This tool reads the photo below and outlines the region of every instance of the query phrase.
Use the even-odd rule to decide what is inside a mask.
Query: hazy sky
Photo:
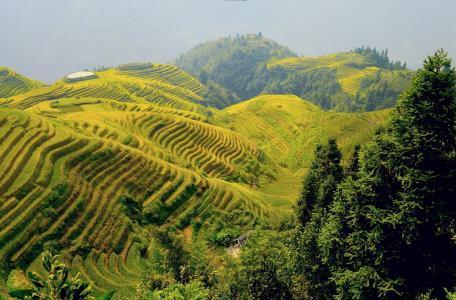
[[[102,65],[109,66],[138,61],[167,62],[200,42],[238,33],[256,33],[260,31],[266,36],[283,44],[302,55],[316,55],[348,50],[363,44],[388,49],[392,58],[406,61],[412,66],[418,66],[425,56],[442,47],[449,51],[452,57],[456,57],[456,0],[249,0],[245,2],[217,0],[1,0],[0,35],[0,65],[8,66],[26,75],[48,82],[55,80],[70,72]]]

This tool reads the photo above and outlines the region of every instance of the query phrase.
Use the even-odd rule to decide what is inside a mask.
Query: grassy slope
[[[0,66],[0,98],[4,98],[17,95],[43,86],[44,84],[34,80],[29,79],[7,68]]]
[[[124,215],[119,199],[128,194],[143,204],[145,211],[157,212],[157,203],[161,203],[160,215],[163,219],[155,226],[171,226],[182,230],[194,216],[204,217],[214,210],[248,210],[260,217],[271,216],[274,206],[287,209],[299,191],[301,176],[310,162],[315,144],[330,136],[338,137],[344,153],[350,151],[355,142],[365,143],[388,112],[357,114],[328,113],[294,96],[262,96],[220,111],[206,108],[199,104],[204,101],[199,95],[201,85],[190,76],[174,67],[164,65],[144,66],[133,65],[96,73],[98,78],[74,83],[61,82],[0,101],[0,165],[0,264],[27,266],[47,240],[57,241],[65,254],[73,253],[71,262],[75,271],[80,271],[85,279],[93,283],[96,292],[118,289],[121,295],[130,293],[139,280],[143,265],[137,251],[141,241],[148,240],[147,233]],[[49,206],[45,201],[60,182],[68,183],[68,193],[62,200]],[[91,249],[86,257],[79,256],[85,246]],[[29,267],[39,271],[39,265],[35,259]]]
[[[265,193],[264,197],[270,204],[287,207],[295,200],[300,188],[302,175],[309,166],[313,157],[313,152],[316,144],[325,140],[330,137],[336,137],[343,153],[347,157],[356,143],[365,143],[370,139],[374,132],[385,120],[389,112],[388,110],[365,113],[347,113],[327,112],[323,111],[316,106],[294,95],[265,95],[241,103],[225,109],[216,115],[216,124],[230,128],[256,143],[261,151],[265,153],[278,170],[278,181],[263,181],[258,191]]]
[[[268,68],[272,69],[277,67],[281,67],[289,71],[306,71],[318,68],[326,68],[335,69],[338,82],[342,87],[343,92],[354,96],[360,89],[362,80],[375,76],[378,72],[398,89],[404,90],[409,81],[395,80],[398,74],[405,74],[411,72],[407,70],[390,70],[382,69],[372,65],[367,58],[359,54],[350,52],[346,52],[317,57],[292,57],[279,60],[273,60],[268,64]]]

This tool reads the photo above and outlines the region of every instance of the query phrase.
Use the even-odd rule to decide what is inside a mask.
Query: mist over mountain
[[[2,3],[2,19],[0,29],[0,65],[5,65],[33,78],[47,82],[51,82],[70,72],[103,65],[111,66],[134,61],[168,62],[172,60],[198,43],[224,36],[259,32],[302,55],[319,55],[349,50],[357,46],[368,45],[381,49],[388,48],[392,59],[406,61],[411,68],[419,66],[422,58],[437,48],[442,47],[449,51],[451,56],[456,57],[456,25],[452,21],[456,8],[456,4],[453,0],[384,1],[380,4],[372,1],[352,0],[345,1],[331,0],[320,1],[282,0],[252,0],[239,2],[216,0],[136,0],[127,2],[119,0],[86,0],[70,1],[48,0],[39,1],[17,0]]]

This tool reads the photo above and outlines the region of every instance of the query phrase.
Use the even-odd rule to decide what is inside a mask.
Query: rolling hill
[[[286,47],[264,37],[260,34],[250,34],[241,36],[221,38],[217,40],[198,45],[179,57],[175,62],[177,66],[200,79],[203,84],[207,85],[206,95],[210,97],[211,105],[222,108],[260,94],[265,83],[265,78],[261,77],[262,71],[266,63],[271,60],[298,56]]]
[[[407,70],[405,64],[390,61],[386,50],[380,52],[368,47],[357,48],[352,51],[317,57],[299,57],[288,49],[260,35],[246,35],[233,38],[225,38],[199,45],[179,57],[174,64],[196,76],[206,85],[205,96],[214,107],[223,108],[261,94],[293,94],[319,105],[322,109],[341,111],[370,111],[393,107],[399,94],[407,88],[413,72]]]
[[[0,98],[4,98],[17,95],[31,90],[39,87],[44,86],[44,84],[34,80],[25,77],[7,68],[0,66]]]
[[[294,57],[268,62],[268,69],[271,74],[283,74],[277,76],[282,80],[270,83],[263,90],[274,93],[291,93],[311,99],[315,103],[324,108],[340,111],[370,111],[393,107],[398,97],[408,86],[413,75],[412,71],[407,70],[403,64],[390,62],[386,54],[380,54],[374,49],[367,48],[366,50],[339,53],[318,57]]]
[[[192,232],[194,222],[203,223],[217,213],[247,212],[249,217],[245,227],[256,220],[266,220],[279,212],[289,210],[300,189],[300,181],[311,161],[315,144],[336,135],[344,153],[348,154],[356,143],[365,143],[385,120],[388,111],[365,113],[347,113],[325,112],[317,106],[294,95],[264,95],[221,110],[207,107],[203,86],[199,81],[174,66],[154,64],[130,64],[95,73],[90,79],[75,81],[61,80],[50,86],[36,88],[21,94],[0,99],[0,271],[3,282],[11,269],[18,268],[41,271],[38,254],[45,248],[60,252],[75,272],[80,272],[83,278],[92,284],[96,294],[117,289],[116,298],[129,297],[142,278],[145,264],[140,252],[159,243],[155,231]]]

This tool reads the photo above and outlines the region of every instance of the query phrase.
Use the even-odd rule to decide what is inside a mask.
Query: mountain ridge
[[[406,69],[406,65],[389,59],[387,50],[379,51],[374,48],[364,47],[356,48],[351,51],[316,57],[301,57],[259,34],[225,38],[201,44],[183,54],[175,61],[176,65],[200,79],[208,87],[204,95],[210,99],[213,106],[223,108],[248,99],[260,94],[292,94],[305,98],[327,110],[346,111],[370,111],[392,107],[400,94],[407,88],[413,72]],[[278,51],[280,55],[273,55]]]

